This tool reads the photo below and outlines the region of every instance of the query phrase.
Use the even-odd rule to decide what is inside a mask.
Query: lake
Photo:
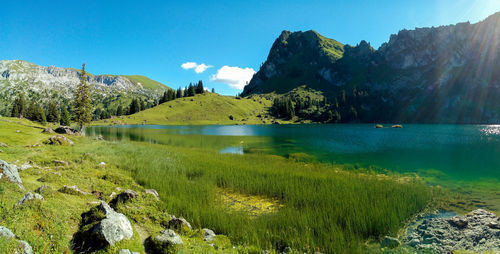
[[[328,163],[351,164],[355,168],[371,167],[375,170],[387,170],[400,173],[413,172],[453,181],[466,181],[483,180],[498,183],[500,179],[500,125],[441,125],[409,124],[400,129],[387,127],[378,129],[369,124],[308,124],[306,125],[228,125],[186,126],[132,125],[89,127],[86,131],[89,136],[101,135],[108,140],[127,140],[176,145],[218,149],[223,153],[243,154],[248,153],[266,153],[289,157],[298,155],[302,158],[306,155],[310,159]]]

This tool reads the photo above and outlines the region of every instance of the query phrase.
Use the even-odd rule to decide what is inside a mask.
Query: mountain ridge
[[[49,100],[55,100],[64,105],[69,105],[73,96],[73,92],[76,86],[80,81],[80,70],[73,68],[69,68],[50,66],[42,66],[22,60],[0,60],[0,114],[5,115],[9,115],[9,107],[13,100],[21,93],[28,97],[28,100],[37,100],[38,103],[47,104]],[[144,76],[136,75],[112,75],[108,74],[96,75],[88,73],[87,80],[94,91],[93,100],[95,105],[107,108],[115,108],[119,105],[126,104],[131,97],[136,97],[148,100],[156,100],[166,90],[171,88]]]
[[[343,45],[342,52],[338,46],[336,53],[340,58],[326,58],[322,55],[326,47],[310,47],[310,41],[322,41],[321,35],[314,31],[294,32],[283,31],[273,44],[267,59],[243,91],[242,96],[271,93],[284,94],[304,85],[310,88],[323,92],[329,100],[328,108],[345,116],[341,121],[369,122],[380,121],[413,122],[482,123],[496,123],[500,121],[500,104],[494,98],[500,95],[500,74],[496,71],[500,69],[500,11],[480,22],[473,24],[467,22],[451,25],[410,30],[403,29],[390,37],[389,41],[383,44],[376,50],[367,41],[361,41],[357,46]],[[317,37],[312,39],[303,38],[303,34]],[[290,37],[293,41],[294,48],[289,46]]]

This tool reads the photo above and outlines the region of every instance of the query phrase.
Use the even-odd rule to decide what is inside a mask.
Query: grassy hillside
[[[168,88],[167,86],[157,81],[151,79],[147,77],[139,75],[122,75],[122,76],[127,78],[136,84],[140,83],[144,88],[147,88],[152,90]]]
[[[211,93],[182,98],[167,102],[153,108],[128,116],[117,117],[112,119],[95,122],[94,124],[107,124],[111,123],[126,124],[140,124],[144,123],[149,124],[181,125],[188,124],[202,125],[205,124],[256,124],[271,123],[273,119],[269,118],[267,111],[271,105],[272,101],[260,96],[255,96],[247,98],[238,98]]]

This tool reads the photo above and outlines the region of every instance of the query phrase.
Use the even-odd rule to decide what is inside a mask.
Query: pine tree
[[[183,92],[181,88],[179,87],[177,90],[176,94],[176,98],[182,98],[183,96]]]
[[[130,115],[136,113],[140,111],[140,105],[138,99],[133,99],[130,105],[128,114]]]
[[[140,111],[147,109],[146,108],[146,106],[144,100],[141,99],[140,106]]]
[[[12,117],[15,117],[22,118],[25,112],[25,104],[24,95],[22,94],[20,94],[15,100],[13,104],[13,108],[11,114]]]
[[[215,89],[213,87],[211,90],[212,93],[215,93]]]
[[[71,125],[70,124],[70,118],[69,113],[66,107],[63,107],[61,113],[60,121],[60,125],[67,126]]]
[[[46,117],[48,122],[56,123],[59,122],[59,113],[57,105],[55,101],[50,101],[48,105],[48,111]]]
[[[75,107],[74,109],[75,119],[79,126],[81,132],[83,129],[85,124],[90,122],[92,118],[92,114],[91,95],[90,87],[87,82],[87,75],[85,69],[85,65],[83,63],[80,78],[80,83],[75,92]]]
[[[122,105],[119,105],[117,108],[116,112],[116,116],[120,116],[123,115],[123,109]]]
[[[45,113],[42,107],[34,102],[33,100],[30,104],[30,105],[26,111],[26,118],[32,121],[36,121],[41,123],[44,124],[46,123],[46,118]]]
[[[200,94],[204,93],[204,90],[203,83],[200,79],[198,83],[196,86],[195,92],[196,94]]]

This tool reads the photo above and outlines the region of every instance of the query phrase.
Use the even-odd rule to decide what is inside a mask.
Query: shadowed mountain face
[[[344,117],[344,121],[359,121],[363,122],[384,121],[417,122],[472,123],[500,123],[500,51],[500,13],[496,13],[485,20],[476,24],[464,23],[433,28],[418,28],[414,30],[403,30],[392,37],[376,51],[365,40],[353,47],[324,37],[313,31],[291,33],[285,30],[273,44],[267,60],[245,88],[242,95],[258,94],[274,92],[284,94],[303,85],[315,90],[322,91],[329,101],[331,110],[345,111],[354,110],[355,115]]]

